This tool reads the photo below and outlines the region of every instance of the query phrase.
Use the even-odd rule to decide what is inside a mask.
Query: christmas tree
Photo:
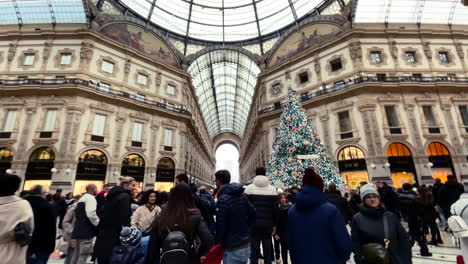
[[[267,169],[267,174],[270,178],[271,183],[277,186],[282,186],[287,187],[298,186],[302,183],[302,179],[305,168],[312,168],[323,178],[325,186],[333,182],[338,186],[343,186],[343,181],[341,176],[327,153],[326,149],[322,144],[313,126],[312,122],[308,119],[295,91],[290,87],[283,111],[275,140]]]

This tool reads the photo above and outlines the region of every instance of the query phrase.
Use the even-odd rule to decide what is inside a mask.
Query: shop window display
[[[404,183],[413,183],[417,182],[416,173],[414,163],[411,152],[408,147],[401,143],[391,143],[387,149],[388,162],[390,165],[390,169],[391,177],[393,181],[393,186],[396,188],[401,188]]]
[[[451,175],[455,175],[452,160],[449,152],[446,146],[438,142],[430,143],[426,151],[427,156],[429,156],[429,161],[431,164],[432,178],[440,178],[442,182],[446,182],[447,176]]]
[[[360,182],[364,181],[369,182],[369,178],[366,163],[364,152],[360,148],[352,146],[343,148],[338,155],[338,161],[339,169],[344,181],[349,189],[355,189],[359,187]]]

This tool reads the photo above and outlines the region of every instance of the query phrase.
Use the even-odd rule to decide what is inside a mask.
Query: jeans
[[[247,264],[248,261],[250,256],[250,247],[246,247],[233,251],[229,251],[225,250],[224,252],[223,259],[223,264]]]
[[[258,263],[258,259],[260,258],[260,245],[262,244],[264,260],[264,264],[271,264],[272,262],[273,250],[272,239],[272,235],[271,231],[268,232],[256,230],[253,235],[253,239],[251,242],[251,251],[250,262],[253,263]]]
[[[86,264],[87,262],[88,257],[91,256],[93,249],[93,245],[92,243],[93,239],[77,239],[76,241],[76,245],[71,263],[72,264]]]
[[[40,251],[27,256],[27,264],[47,264],[50,254],[46,251]]]
[[[67,254],[65,259],[64,264],[71,264],[72,262],[71,263],[74,253],[74,248],[70,246],[69,246],[66,253]]]

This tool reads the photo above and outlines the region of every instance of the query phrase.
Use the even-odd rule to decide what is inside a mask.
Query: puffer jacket
[[[110,263],[129,264],[141,264],[145,263],[145,256],[143,248],[140,246],[136,247],[120,246],[116,246],[113,250],[110,260]]]
[[[255,218],[256,214],[255,209],[246,196],[242,185],[233,183],[224,185],[219,189],[218,195],[216,221],[216,231],[215,244],[221,244],[226,249],[238,247],[248,243],[251,241],[251,229],[255,223]]]
[[[366,264],[362,257],[360,249],[363,245],[371,243],[378,243],[384,245],[384,230],[383,219],[384,213],[388,220],[389,236],[390,243],[389,248],[390,264],[412,264],[411,247],[409,236],[402,226],[397,216],[393,213],[388,212],[381,208],[369,208],[363,205],[360,205],[360,212],[353,217],[351,233],[352,231],[353,250],[355,262],[357,264]]]
[[[250,201],[256,209],[256,216],[255,229],[265,231],[271,231],[276,224],[278,217],[279,209],[277,205],[278,203],[278,198],[276,188],[269,184],[269,179],[265,176],[259,175],[254,178],[253,183],[246,187],[244,192],[248,197]]]
[[[348,260],[351,253],[351,239],[346,228],[343,218],[338,209],[327,201],[325,195],[321,190],[309,185],[304,185],[301,192],[297,196],[296,203],[289,209],[288,218],[288,246],[290,250],[291,260],[293,264],[310,264],[312,260],[313,263],[328,264],[336,264]]]

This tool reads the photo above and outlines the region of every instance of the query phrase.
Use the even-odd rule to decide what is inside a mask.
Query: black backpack
[[[163,241],[162,245],[161,264],[184,264],[189,263],[190,257],[191,246],[184,232],[180,231],[170,231],[167,235]]]

